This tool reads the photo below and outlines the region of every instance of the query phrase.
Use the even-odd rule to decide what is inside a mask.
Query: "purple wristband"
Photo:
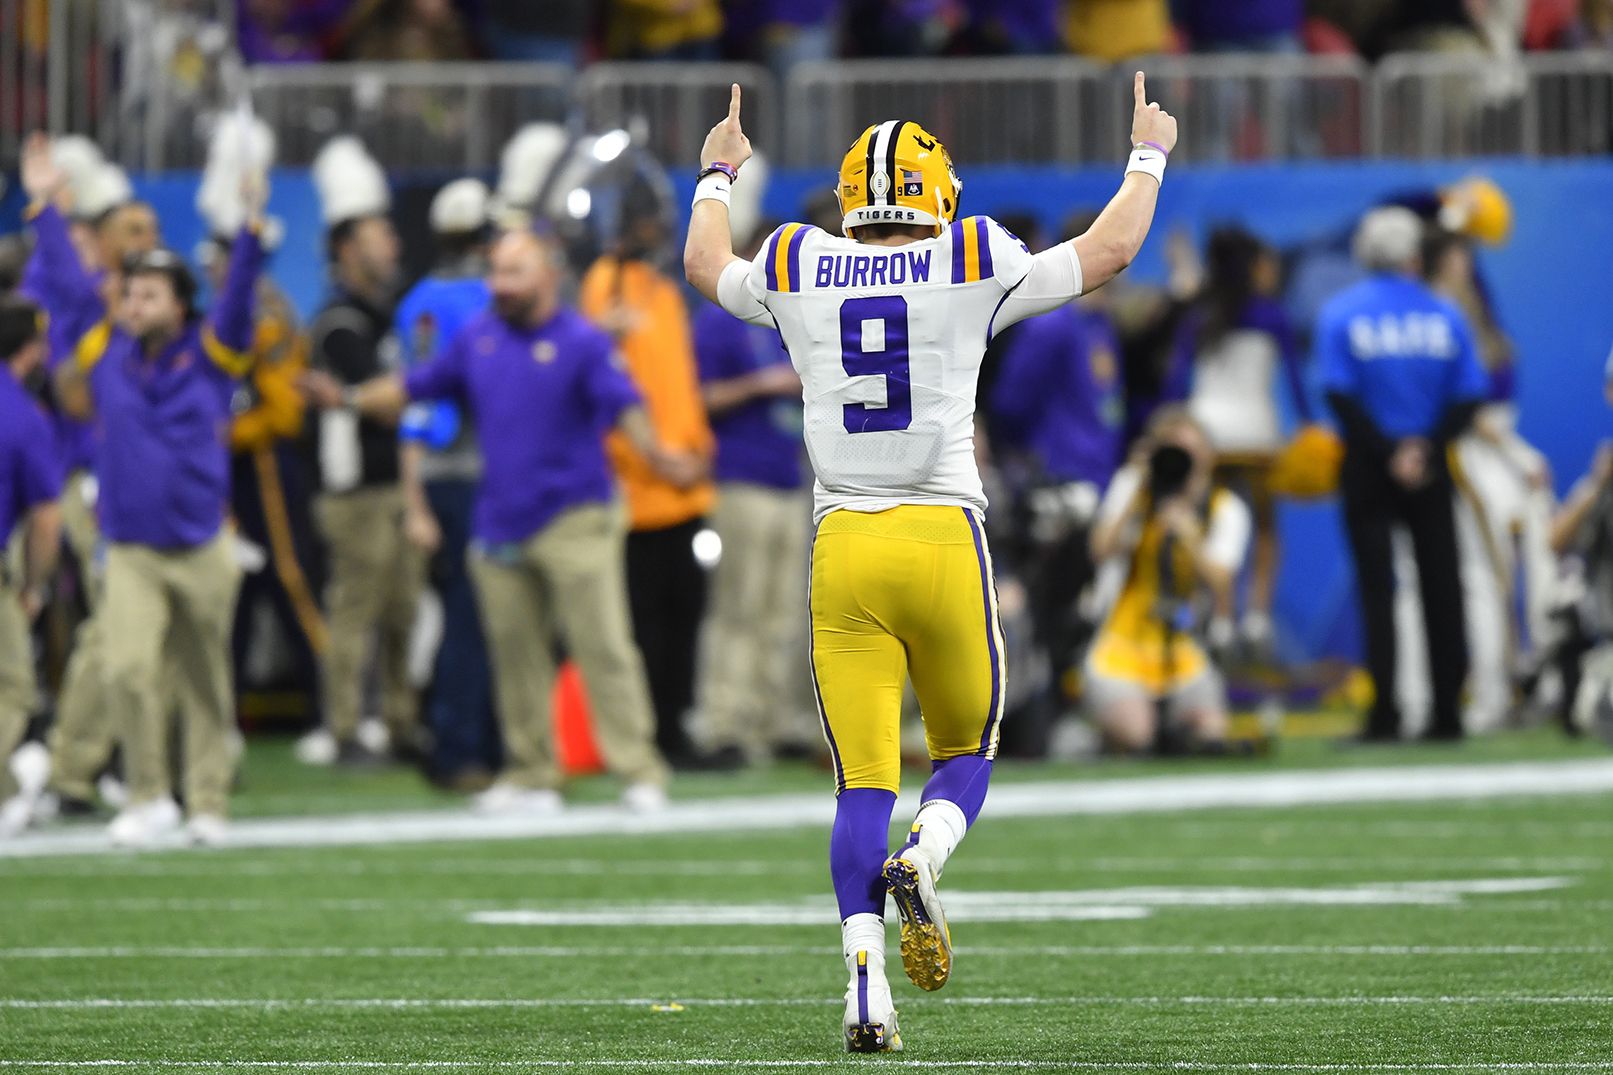
[[[1157,142],[1143,140],[1135,144],[1134,148],[1141,146],[1147,146],[1155,149],[1168,158],[1169,151]]]

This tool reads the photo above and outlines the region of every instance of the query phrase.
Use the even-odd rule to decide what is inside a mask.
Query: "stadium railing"
[[[1449,159],[1483,155],[1592,156],[1613,151],[1613,53],[1531,53],[1506,62],[1492,57],[1403,53],[1370,67],[1355,58],[1268,54],[1156,57],[1113,68],[1071,57],[836,61],[799,65],[782,87],[765,68],[744,64],[598,64],[578,72],[556,65],[363,63],[259,66],[244,76],[256,106],[279,133],[282,163],[304,165],[332,133],[357,132],[388,168],[485,171],[496,167],[500,147],[525,121],[562,119],[593,130],[619,126],[637,129],[669,165],[690,165],[705,132],[722,113],[730,81],[746,88],[746,123],[755,143],[789,166],[834,165],[863,124],[892,115],[921,115],[961,161],[1076,165],[1114,160],[1125,142],[1132,66],[1149,69],[1151,89],[1183,119],[1183,158],[1192,161],[1282,161],[1368,157]],[[37,88],[41,76],[53,88],[74,67],[58,59],[57,34],[43,56],[24,35],[0,36],[0,147],[15,147],[21,133],[44,121],[53,130],[95,135],[109,154],[131,167],[151,170],[201,165],[205,111],[223,105],[234,82],[227,62],[208,63],[212,39],[199,17],[164,22],[147,66],[161,77],[128,70],[139,49],[127,48],[115,60],[127,88],[113,102],[105,63],[63,95]],[[82,17],[56,14],[75,5],[51,5],[52,26],[77,27]],[[117,0],[88,0],[106,25]],[[0,0],[0,15],[17,15],[30,0]]]
[[[1511,154],[1535,157],[1604,155],[1613,149],[1613,52],[1591,51],[1532,54],[1512,63],[1467,56],[1405,54],[1386,57],[1375,72],[1368,140],[1373,156],[1404,158],[1440,158]]]
[[[279,164],[290,166],[309,165],[325,141],[337,134],[357,134],[381,164],[390,169],[485,171],[496,167],[503,144],[524,123],[547,120],[565,122],[573,110],[576,73],[565,65],[466,62],[449,64],[375,63],[276,65],[251,68],[247,76],[254,108],[277,133]]]
[[[695,167],[701,143],[712,125],[726,113],[730,84],[740,83],[744,96],[744,126],[756,146],[771,147],[782,142],[781,97],[777,81],[766,68],[750,64],[728,63],[673,64],[605,63],[585,68],[577,85],[578,114],[585,128],[592,131],[620,128],[632,129],[662,161],[675,166]]]
[[[787,94],[793,112],[814,120],[789,125],[789,161],[799,165],[823,165],[838,159],[848,139],[872,117],[920,114],[959,159],[1028,163],[1088,163],[1111,160],[1126,140],[1131,91],[1130,68],[1104,67],[1072,58],[1051,59],[833,62],[804,65],[792,74]],[[1353,58],[1255,55],[1150,58],[1150,89],[1182,119],[1184,155],[1193,160],[1293,159],[1361,156],[1370,68]]]

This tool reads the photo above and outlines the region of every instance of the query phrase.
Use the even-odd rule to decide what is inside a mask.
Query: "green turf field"
[[[839,1051],[840,960],[821,829],[372,846],[0,859],[0,1068],[69,1071],[112,1060],[134,1070],[753,1070],[851,1070],[889,1064],[956,1070],[1613,1071],[1613,796],[1539,797],[991,820],[990,811],[950,865],[942,890],[953,895],[958,962],[951,985],[934,995],[895,981],[907,1050],[898,1057],[847,1057]],[[245,815],[451,804],[400,774],[326,774],[290,767],[281,746],[255,747],[241,802]],[[1445,750],[1341,752],[1318,743],[1271,760],[1183,768],[1195,775],[1293,768],[1606,757],[1606,750],[1535,733]],[[822,788],[823,777],[805,768],[685,782],[679,796]],[[1109,780],[1179,771],[1156,765],[1007,768],[1005,780]],[[595,782],[581,798],[607,799],[611,787]]]

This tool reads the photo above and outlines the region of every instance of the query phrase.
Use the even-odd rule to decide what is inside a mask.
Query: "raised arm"
[[[750,144],[740,125],[741,87],[736,83],[731,86],[729,114],[708,133],[700,154],[702,172],[691,213],[684,255],[685,278],[704,296],[714,302],[718,301],[717,285],[724,269],[738,257],[733,253],[729,216],[729,190],[734,178],[720,170],[704,173],[716,165],[724,165],[735,174],[751,156]]]
[[[233,377],[244,377],[253,363],[252,347],[255,324],[257,284],[264,257],[261,235],[264,184],[250,178],[243,183],[242,197],[246,203],[246,220],[233,243],[224,283],[207,319],[202,336],[204,347],[211,359]]]
[[[257,283],[263,262],[263,250],[257,229],[250,224],[242,228],[233,243],[226,277],[217,299],[207,317],[203,334],[204,344],[211,358],[228,372],[237,377],[243,376],[250,370],[255,319]]]
[[[1086,233],[1072,240],[1080,265],[1083,290],[1090,291],[1109,281],[1132,262],[1146,237],[1154,214],[1166,159],[1177,140],[1177,121],[1157,104],[1146,101],[1144,74],[1137,71],[1134,80],[1134,114],[1131,136],[1134,150],[1121,188]]]
[[[81,262],[71,240],[62,207],[67,204],[66,176],[51,158],[49,138],[37,131],[27,139],[21,159],[21,180],[29,201],[24,215],[34,229],[35,247],[24,272],[23,287],[44,307],[55,325],[71,326],[71,332],[58,337],[73,342],[105,315],[105,306],[94,278]]]

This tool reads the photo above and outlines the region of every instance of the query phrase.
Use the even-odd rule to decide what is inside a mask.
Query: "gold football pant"
[[[973,753],[991,759],[996,753],[1004,700],[1004,649],[989,552],[981,524],[973,512],[957,506],[904,505],[874,514],[841,510],[824,517],[814,538],[810,576],[811,660],[819,708],[840,788],[877,788],[897,792],[900,766],[899,730],[904,683],[910,675],[922,712],[929,756],[937,761]]]

